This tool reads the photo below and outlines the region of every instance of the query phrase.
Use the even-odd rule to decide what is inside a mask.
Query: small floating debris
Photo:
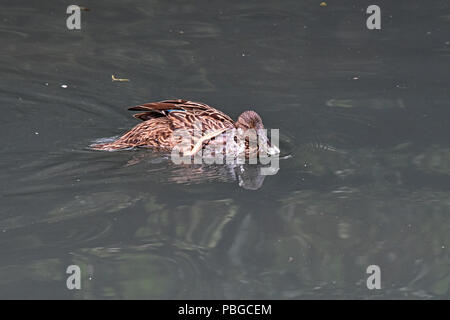
[[[64,88],[64,89],[68,88],[68,85],[64,84],[60,86],[62,87],[60,88]]]
[[[322,7],[326,7],[327,5],[327,3],[325,2],[321,2],[320,5]]]
[[[359,77],[357,76],[355,76],[351,79],[355,80],[359,80]]]
[[[124,82],[128,82],[131,80],[124,78],[116,78],[113,74],[112,76],[112,81]]]

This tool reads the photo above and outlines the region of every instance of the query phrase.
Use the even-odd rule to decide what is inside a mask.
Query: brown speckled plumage
[[[241,114],[236,123],[228,116],[222,112],[207,105],[202,103],[183,100],[179,99],[148,103],[129,108],[129,110],[142,112],[134,115],[134,117],[143,121],[115,141],[109,143],[92,145],[92,149],[109,151],[137,147],[151,147],[163,150],[171,150],[180,140],[173,135],[176,130],[186,130],[192,136],[195,130],[202,130],[199,132],[222,132],[225,130],[240,129],[260,129],[264,128],[261,119],[257,113],[253,111],[247,111]],[[208,145],[214,138],[204,142]]]

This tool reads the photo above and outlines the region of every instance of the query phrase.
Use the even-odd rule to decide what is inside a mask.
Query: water
[[[449,127],[450,7],[448,2],[378,1],[382,14],[382,30],[369,31],[365,25],[367,1],[329,1],[327,7],[319,6],[320,1],[234,1],[225,3],[205,1],[85,1],[79,31],[68,31],[65,23],[68,1],[3,1],[0,5],[0,105],[2,116],[0,154],[0,298],[149,298],[153,299],[252,298],[294,299],[305,298],[449,298],[450,274],[450,158]],[[268,128],[280,128],[282,157],[278,173],[262,177],[256,166],[241,168],[217,165],[175,166],[166,155],[144,150],[117,152],[93,152],[86,147],[97,139],[120,135],[137,123],[126,108],[140,103],[171,98],[184,98],[208,103],[235,118],[244,110],[256,109]],[[81,269],[81,290],[66,289],[66,267],[77,264]],[[381,269],[381,290],[367,290],[367,266],[378,265]],[[113,82],[110,76],[131,79],[127,82]]]

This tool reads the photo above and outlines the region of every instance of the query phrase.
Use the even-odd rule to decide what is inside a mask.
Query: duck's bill
[[[274,156],[280,154],[280,150],[277,146],[273,145],[269,146],[271,147],[268,147],[267,153],[272,156]]]
[[[271,156],[274,156],[280,154],[280,149],[275,145],[270,143],[270,142],[265,132],[259,131],[258,134],[258,141],[259,147],[261,152],[265,153]]]

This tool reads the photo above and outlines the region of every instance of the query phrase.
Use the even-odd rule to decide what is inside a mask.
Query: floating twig
[[[121,78],[116,78],[113,74],[112,77],[112,81],[124,82],[128,82],[130,81],[129,79]]]

